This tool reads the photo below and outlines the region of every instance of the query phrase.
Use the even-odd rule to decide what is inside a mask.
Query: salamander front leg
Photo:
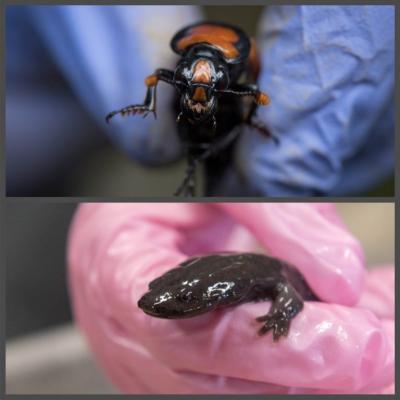
[[[303,307],[303,300],[294,288],[289,283],[279,283],[276,288],[272,307],[266,315],[255,318],[259,322],[265,322],[259,331],[259,335],[263,335],[271,330],[273,333],[273,340],[278,341],[281,336],[288,336],[291,320],[300,312]]]

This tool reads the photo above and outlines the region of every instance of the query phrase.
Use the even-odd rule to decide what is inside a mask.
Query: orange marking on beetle
[[[158,81],[158,77],[155,75],[154,74],[147,76],[145,80],[145,84],[147,87],[151,87],[156,85]]]
[[[226,58],[235,58],[240,54],[234,44],[239,40],[238,34],[233,30],[227,27],[219,26],[208,24],[204,24],[192,28],[185,37],[181,38],[177,44],[178,49],[183,50],[192,45],[198,43],[207,43],[214,46],[223,53]]]
[[[214,35],[206,34],[198,34],[200,35],[195,35],[188,37],[183,38],[179,41],[177,45],[178,49],[183,50],[188,47],[194,44],[201,43],[207,43],[215,47],[222,52],[225,57],[229,59],[237,57],[240,54],[234,44],[227,41],[222,38],[215,37]]]
[[[206,93],[203,87],[197,87],[194,92],[192,99],[193,100],[199,102],[204,102],[207,100]]]
[[[262,105],[268,105],[270,103],[270,99],[268,95],[265,93],[261,92],[257,92],[256,98],[255,99],[257,104]]]
[[[231,42],[237,41],[239,38],[238,34],[234,30],[230,28],[219,25],[207,24],[203,24],[194,27],[190,30],[190,34],[207,34],[217,36]]]
[[[193,68],[194,72],[193,70],[192,82],[203,83],[210,83],[211,81],[211,77],[212,71],[211,66],[209,62],[205,60],[200,60],[195,63],[195,64]]]

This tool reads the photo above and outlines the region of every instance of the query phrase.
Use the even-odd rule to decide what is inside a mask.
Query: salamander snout
[[[172,291],[167,289],[168,290],[159,291],[151,290],[146,293],[142,296],[138,302],[138,305],[145,313],[155,317],[162,318],[181,318],[185,311],[180,305]]]
[[[167,292],[160,295],[155,294],[153,291],[148,291],[139,299],[138,303],[138,307],[142,309],[145,313],[157,317],[162,317],[167,313],[169,308],[168,306],[168,302],[171,302],[171,295]]]

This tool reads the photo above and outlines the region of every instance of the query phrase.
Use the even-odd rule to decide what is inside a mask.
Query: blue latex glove
[[[341,195],[356,193],[375,185],[394,170],[394,6],[275,6],[266,8],[261,21],[259,42],[263,65],[260,87],[271,95],[270,106],[258,109],[258,115],[280,139],[280,147],[255,132],[245,132],[237,149],[236,166],[255,192],[267,195],[277,196],[314,195],[318,194]]]
[[[31,10],[36,26],[47,46],[77,95],[99,124],[121,148],[133,158],[141,162],[154,164],[163,163],[177,158],[180,154],[181,149],[176,133],[175,117],[170,110],[174,89],[162,83],[157,94],[157,121],[150,115],[145,119],[138,117],[114,118],[109,126],[105,122],[105,117],[109,112],[131,104],[142,103],[146,92],[144,79],[158,68],[174,68],[176,59],[169,47],[169,41],[177,29],[198,19],[198,11],[196,7],[166,6],[32,6]]]
[[[93,123],[68,87],[54,63],[32,23],[31,7],[21,6],[6,6],[6,120],[6,151],[7,195],[45,194],[41,185],[52,185],[52,189],[71,167],[72,162],[76,162],[83,153],[105,139],[93,127]]]

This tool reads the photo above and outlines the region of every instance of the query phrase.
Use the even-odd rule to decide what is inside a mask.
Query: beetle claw
[[[143,114],[143,118],[147,117],[147,115],[151,112],[153,115],[155,119],[157,119],[157,115],[155,110],[150,109],[146,107],[144,107],[138,112]]]
[[[109,123],[112,117],[116,115],[116,114],[120,114],[122,117],[130,115],[137,115],[135,114],[143,115],[143,119],[147,116],[149,112],[152,112],[156,120],[157,118],[156,111],[152,109],[149,109],[147,106],[143,105],[133,105],[124,108],[120,110],[109,113],[105,118],[107,123]]]

